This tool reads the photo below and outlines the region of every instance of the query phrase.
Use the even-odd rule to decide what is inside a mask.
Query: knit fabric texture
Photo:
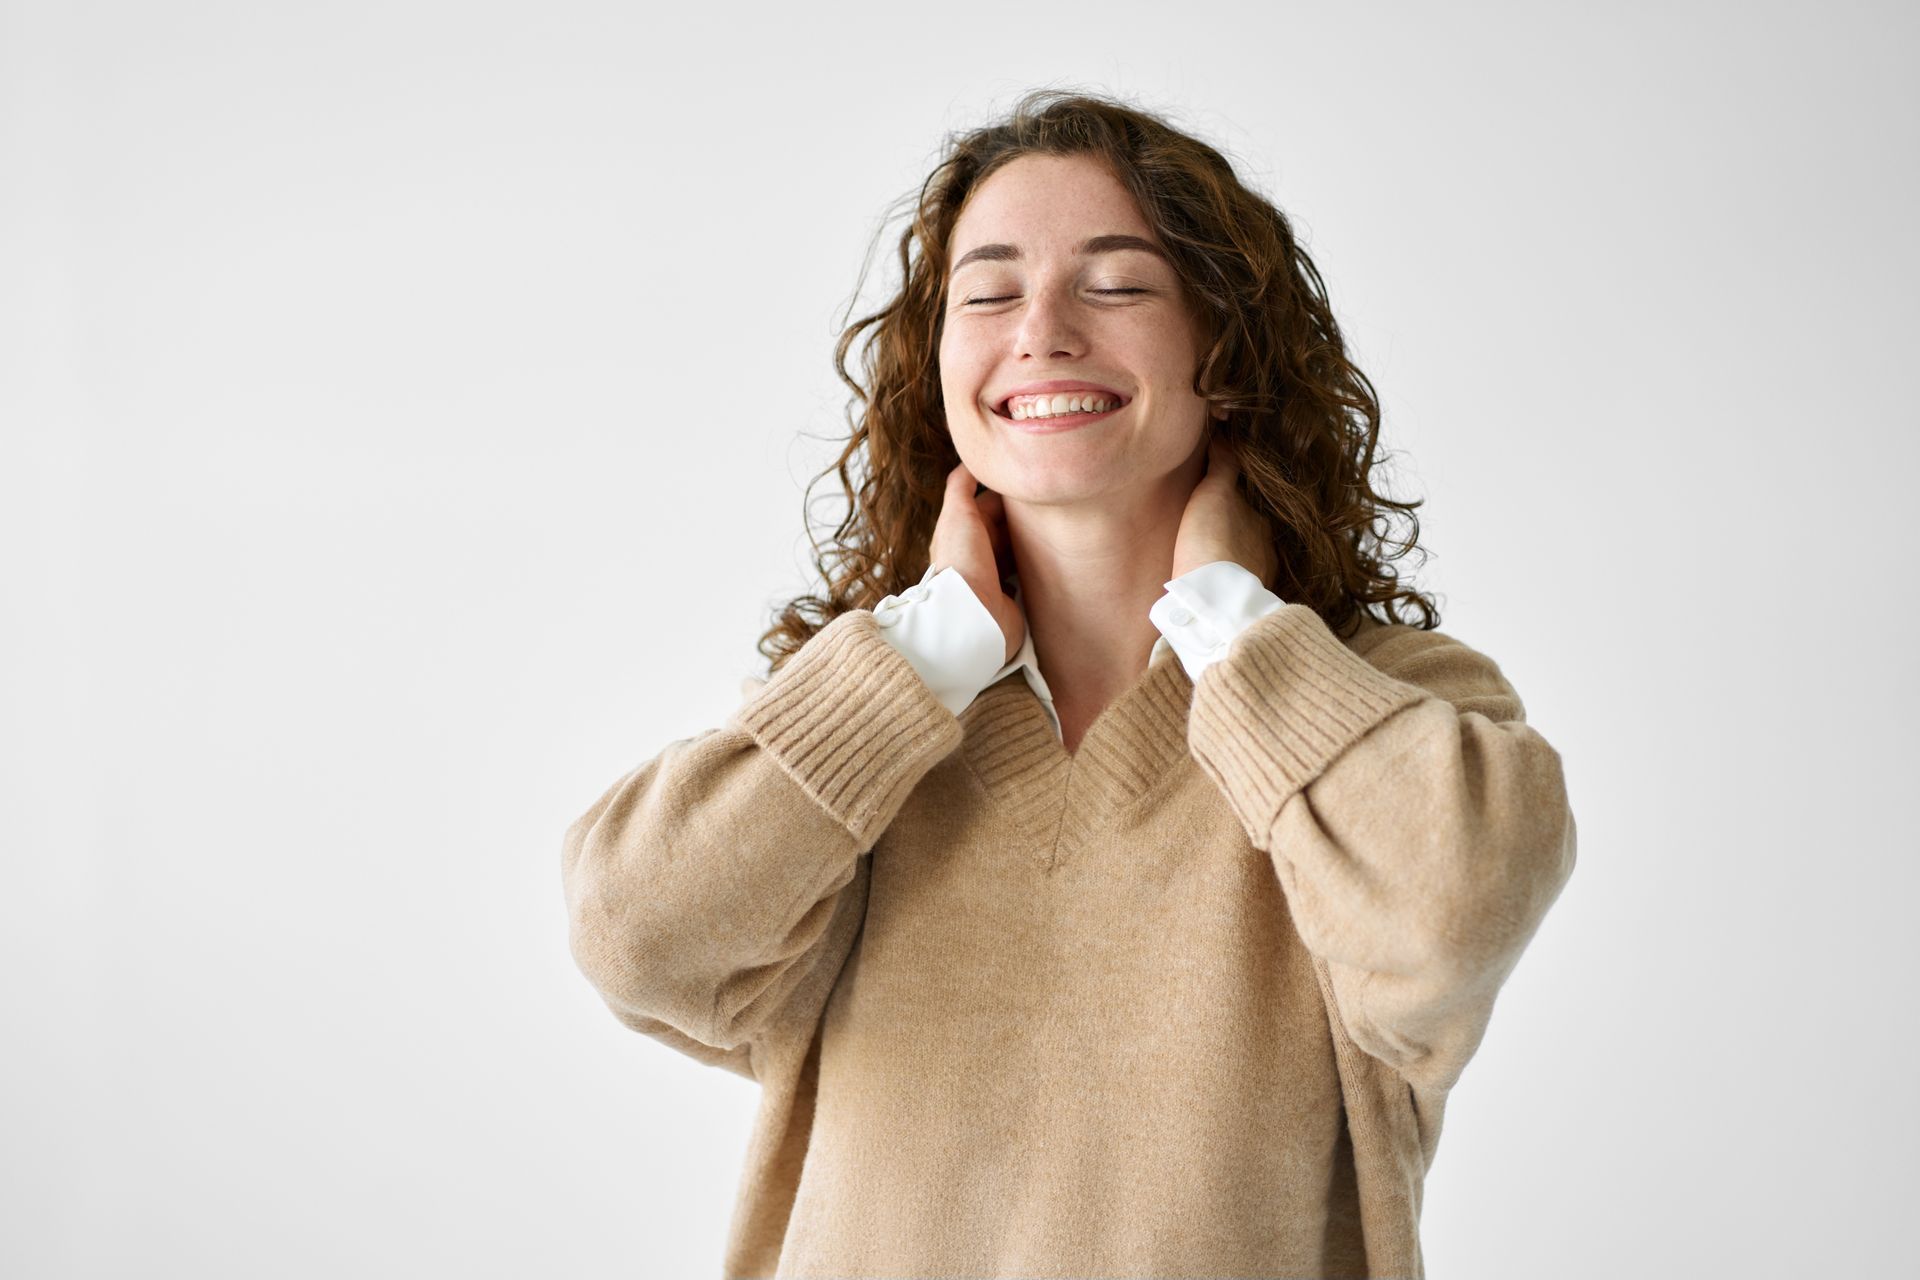
[[[1492,660],[1444,633],[1366,619],[1354,637],[1337,638],[1310,607],[1289,603],[1247,627],[1195,683],[1164,648],[1068,751],[1019,672],[991,684],[956,717],[861,609],[825,625],[717,728],[673,743],[614,783],[565,832],[561,859],[573,958],[620,1022],[689,1057],[759,1082],[760,1101],[722,1259],[727,1277],[1422,1277],[1419,1212],[1449,1093],[1482,1040],[1499,990],[1573,870],[1577,837],[1558,753],[1525,719],[1521,699]]]

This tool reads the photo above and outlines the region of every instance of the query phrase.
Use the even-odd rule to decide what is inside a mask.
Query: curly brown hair
[[[948,137],[944,154],[918,191],[894,203],[914,203],[912,221],[897,241],[902,287],[884,307],[844,327],[835,349],[835,370],[852,392],[848,437],[838,460],[807,485],[837,474],[849,509],[824,545],[807,530],[826,595],[804,595],[787,603],[757,646],[774,671],[833,618],[903,591],[924,576],[947,477],[959,459],[946,426],[937,355],[943,329],[949,236],[971,194],[996,170],[1022,155],[1090,155],[1108,162],[1166,248],[1208,339],[1193,391],[1230,414],[1214,428],[1238,446],[1244,495],[1269,518],[1281,567],[1273,589],[1284,601],[1310,605],[1337,635],[1352,635],[1370,605],[1384,608],[1386,622],[1432,630],[1440,624],[1437,606],[1424,593],[1401,586],[1391,563],[1418,543],[1417,501],[1398,502],[1373,490],[1381,411],[1372,385],[1348,357],[1319,273],[1278,207],[1243,184],[1221,152],[1134,105],[1100,95],[1040,88],[1023,95],[1003,121]],[[847,357],[860,333],[870,330],[860,355],[864,383],[848,373]],[[1407,538],[1392,542],[1390,512],[1401,512],[1410,524]],[[1395,607],[1404,600],[1420,621],[1411,624]]]

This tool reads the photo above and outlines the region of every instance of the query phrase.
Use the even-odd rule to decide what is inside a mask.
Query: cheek
[[[944,336],[935,354],[937,370],[939,374],[943,393],[950,403],[957,397],[963,400],[970,394],[967,389],[976,379],[971,368],[972,364],[962,346]]]
[[[1116,318],[1116,323],[1099,337],[1099,344],[1117,365],[1157,388],[1163,397],[1176,386],[1184,387],[1190,384],[1193,365],[1191,337],[1187,331],[1158,317],[1148,317],[1137,314]]]
[[[984,411],[983,401],[987,388],[987,377],[990,366],[968,360],[964,352],[949,352],[939,363],[941,394],[950,414],[968,413],[976,414]]]

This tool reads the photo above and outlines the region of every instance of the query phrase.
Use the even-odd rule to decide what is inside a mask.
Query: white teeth
[[[1008,405],[1009,416],[1015,420],[1027,420],[1083,412],[1104,412],[1119,406],[1119,400],[1096,393],[1063,393],[1065,394],[1015,397]]]

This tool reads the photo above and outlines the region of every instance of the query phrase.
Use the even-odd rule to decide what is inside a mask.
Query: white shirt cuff
[[[881,633],[921,676],[941,703],[956,715],[965,710],[1005,664],[1006,637],[996,621],[953,565],[935,571],[931,566],[920,582],[902,593],[885,597],[872,608]]]
[[[1284,606],[1285,602],[1266,588],[1252,572],[1234,561],[1219,560],[1197,567],[1164,584],[1167,592],[1149,609],[1149,618],[1166,638],[1193,682],[1197,684],[1204,669],[1225,656],[1234,638],[1254,621]]]

